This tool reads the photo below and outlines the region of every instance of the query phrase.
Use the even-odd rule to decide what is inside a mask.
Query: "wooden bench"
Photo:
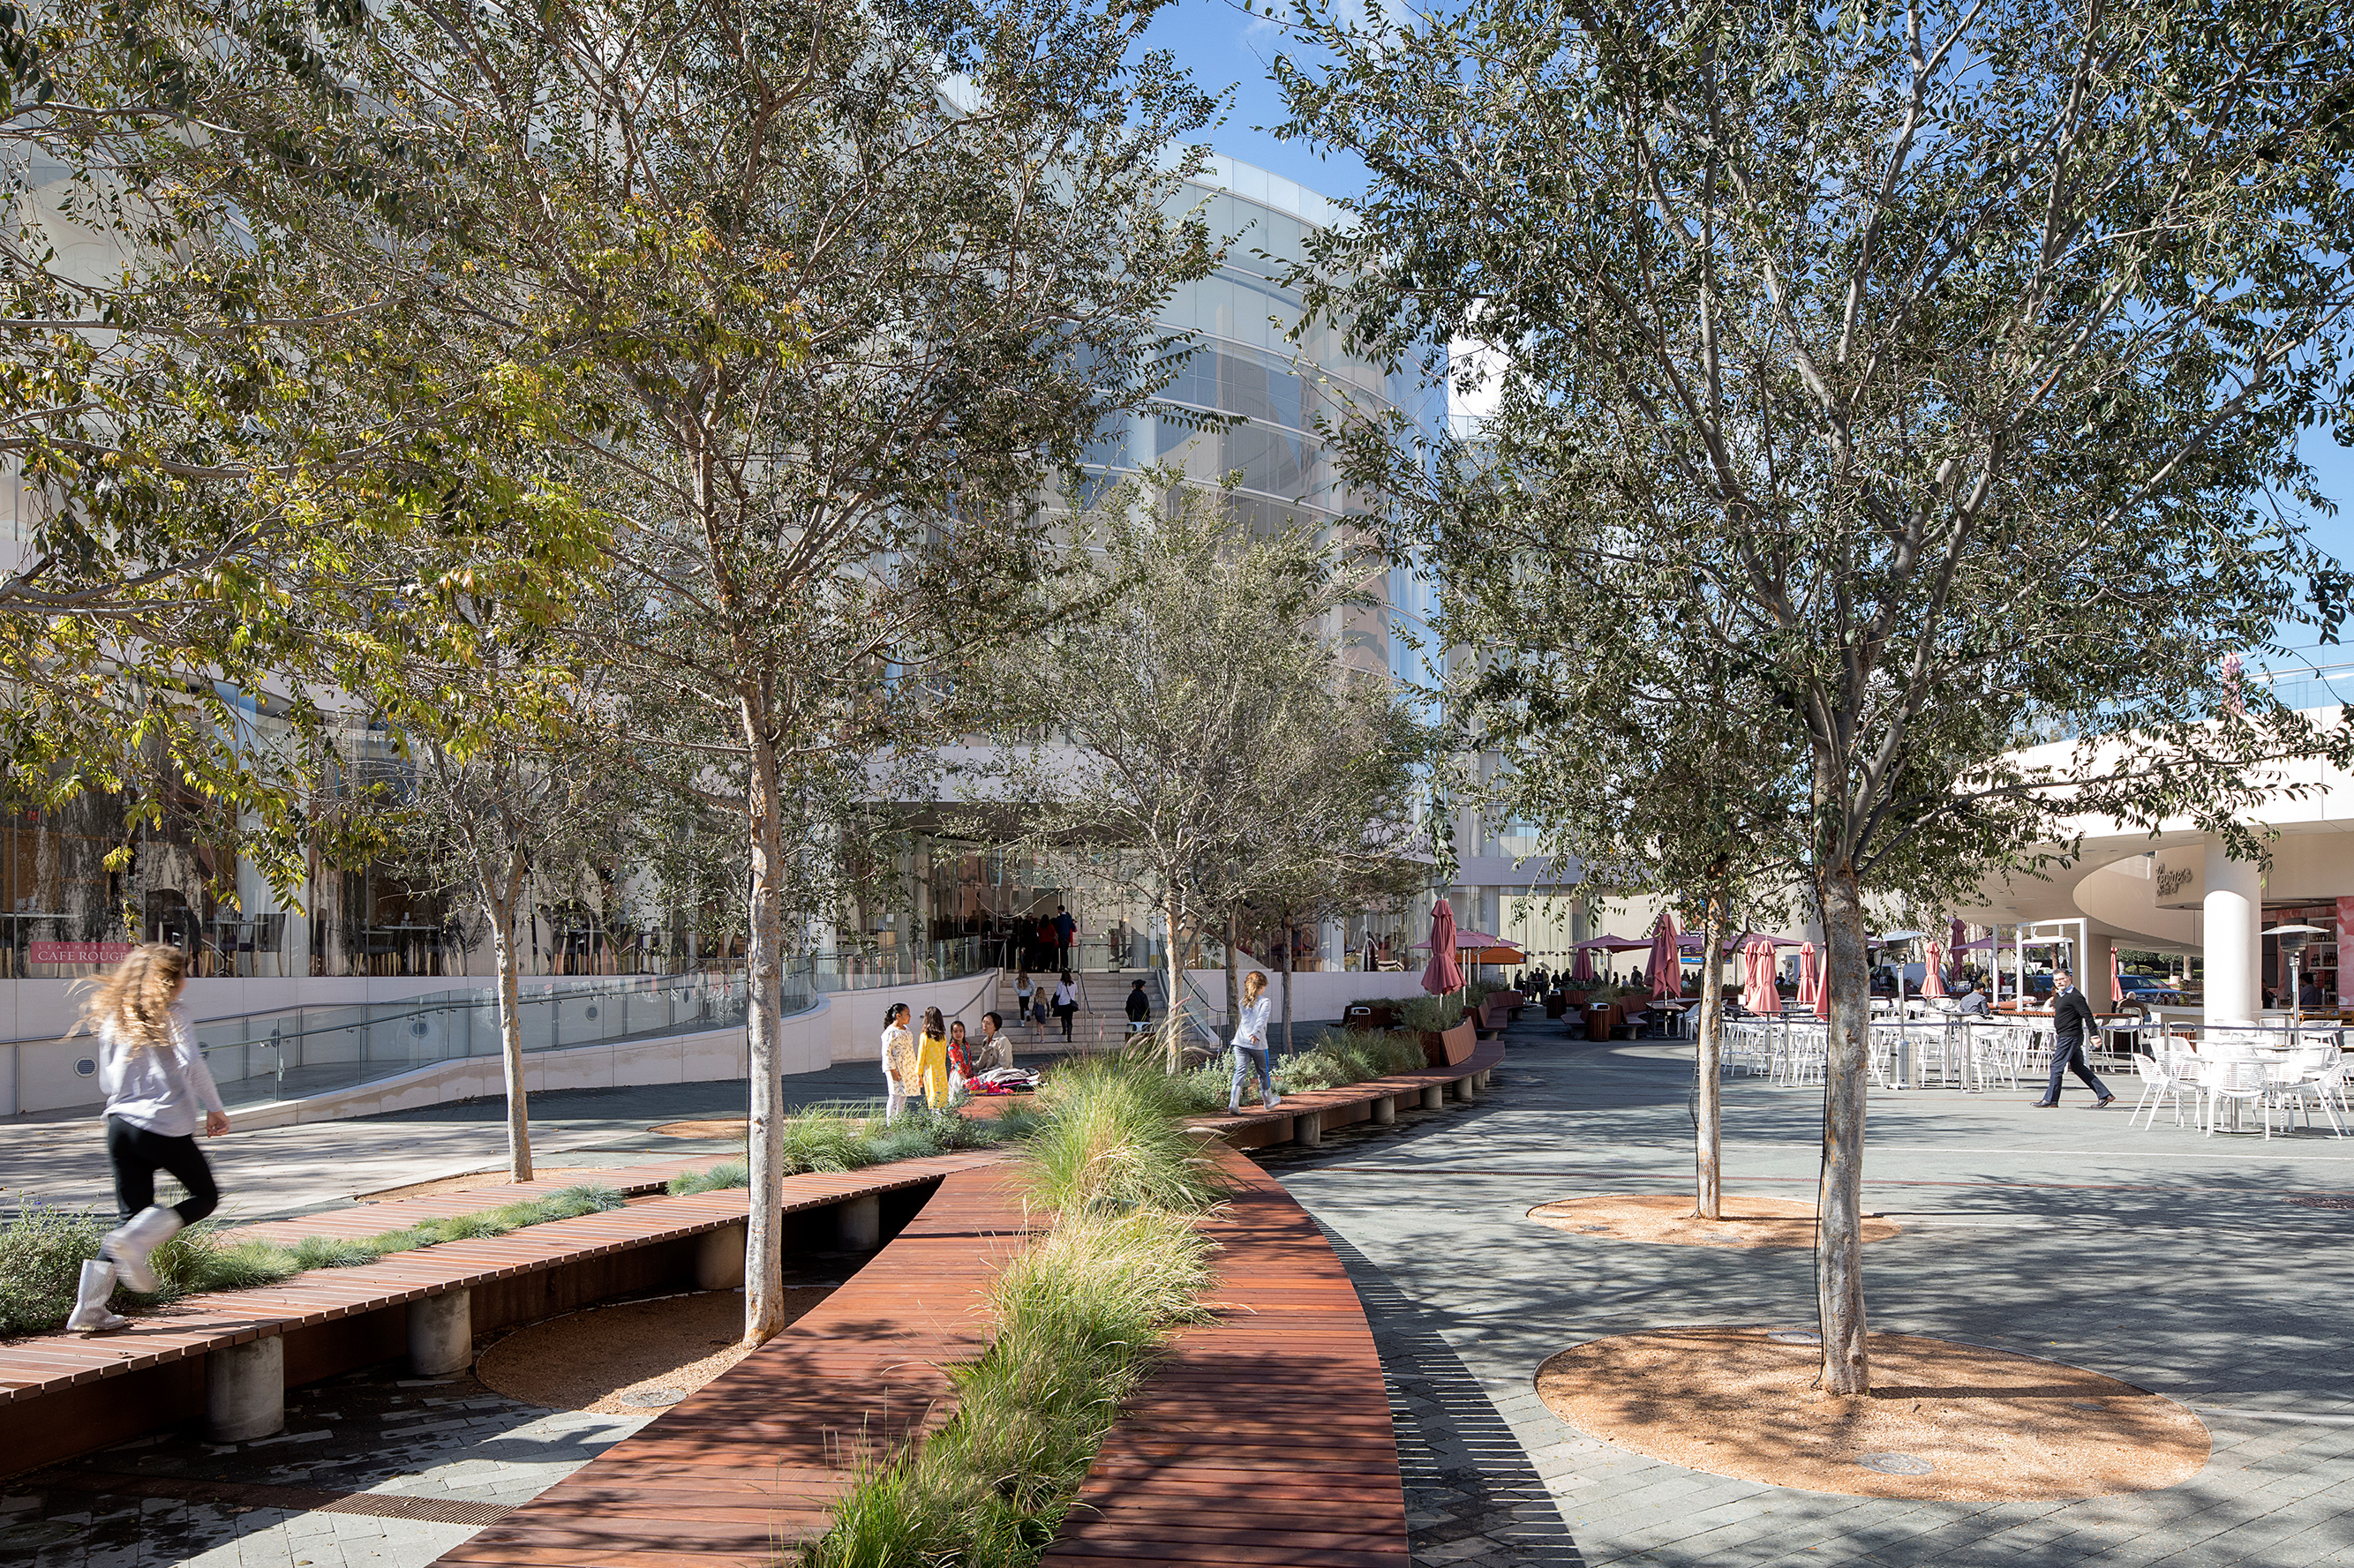
[[[644,1199],[621,1209],[526,1227],[502,1236],[441,1244],[355,1267],[311,1270],[271,1287],[195,1296],[114,1333],[88,1337],[57,1333],[0,1345],[0,1452],[8,1471],[30,1468],[202,1414],[220,1353],[273,1338],[283,1384],[299,1384],[400,1356],[412,1349],[411,1305],[466,1290],[468,1334],[560,1313],[620,1294],[695,1280],[703,1236],[746,1224],[747,1193],[738,1187],[690,1197]],[[1001,1161],[994,1151],[974,1151],[903,1161],[850,1173],[812,1173],[786,1179],[784,1213],[812,1216],[847,1203],[899,1193],[912,1206],[924,1189],[955,1172]],[[362,1207],[251,1228],[284,1240],[306,1234],[367,1234],[400,1226],[425,1212],[471,1213],[508,1201],[476,1191]],[[529,1188],[552,1192],[567,1182],[552,1177]],[[690,1170],[716,1163],[707,1158],[673,1162]]]
[[[1462,1061],[1442,1068],[1428,1068],[1333,1088],[1283,1096],[1278,1108],[1248,1107],[1237,1115],[1193,1118],[1193,1126],[1214,1132],[1237,1149],[1253,1149],[1284,1142],[1318,1143],[1324,1130],[1367,1120],[1384,1123],[1393,1119],[1397,1100],[1411,1097],[1434,1109],[1449,1092],[1465,1100],[1474,1097],[1505,1054],[1501,1041],[1478,1042]]]
[[[1020,1248],[1030,1222],[1010,1168],[970,1170],[949,1176],[901,1234],[825,1300],[729,1372],[440,1561],[473,1564],[620,1564],[637,1568],[774,1564],[779,1547],[822,1532],[857,1462],[947,1420],[955,1406],[941,1364],[977,1359],[992,1339],[982,1298],[1003,1260]]]

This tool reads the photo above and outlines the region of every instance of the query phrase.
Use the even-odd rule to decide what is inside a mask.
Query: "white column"
[[[2261,1005],[2261,871],[2257,863],[2229,858],[2221,838],[2210,838],[2205,844],[2203,916],[2204,959],[2203,1018],[2210,1024],[2224,1019],[2255,1018]]]

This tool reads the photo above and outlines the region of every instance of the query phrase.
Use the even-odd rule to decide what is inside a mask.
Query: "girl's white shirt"
[[[1070,983],[1058,981],[1053,996],[1053,1005],[1058,1008],[1076,1004],[1076,999],[1075,990]]]
[[[185,1013],[175,1008],[169,1017],[170,1044],[133,1052],[110,1022],[98,1028],[101,1084],[106,1097],[105,1114],[164,1137],[192,1137],[201,1127],[205,1111],[227,1114]]]
[[[1257,1001],[1244,1004],[1240,1010],[1233,1044],[1237,1047],[1254,1050],[1267,1050],[1267,1030],[1272,1001],[1271,996],[1263,993]]]

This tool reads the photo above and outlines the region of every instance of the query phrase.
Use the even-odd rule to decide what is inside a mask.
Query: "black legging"
[[[1055,1011],[1060,1018],[1064,1038],[1067,1042],[1073,1038],[1073,1023],[1077,1008],[1074,1002],[1056,1006]]]
[[[165,1170],[184,1185],[189,1196],[175,1207],[184,1224],[192,1224],[211,1214],[217,1206],[218,1191],[207,1160],[193,1136],[165,1137],[111,1116],[106,1119],[108,1153],[113,1167],[118,1206],[126,1220],[154,1203],[154,1171]]]

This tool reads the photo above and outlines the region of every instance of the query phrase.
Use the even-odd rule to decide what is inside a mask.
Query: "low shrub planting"
[[[837,1502],[829,1532],[801,1550],[802,1568],[1030,1568],[1054,1538],[1104,1438],[1173,1327],[1202,1319],[1201,1297],[1210,1285],[1209,1245],[1194,1224],[1224,1190],[1204,1142],[1184,1129],[1185,1102],[1174,1081],[1149,1062],[1106,1056],[1065,1065],[1042,1088],[1042,1114],[1020,1152],[1033,1194],[1056,1206],[1055,1223],[1001,1271],[989,1298],[997,1334],[990,1351],[974,1362],[947,1369],[959,1394],[958,1415],[918,1446],[868,1466]]]
[[[996,1118],[971,1118],[911,1107],[896,1122],[885,1124],[878,1107],[815,1107],[785,1118],[782,1128],[782,1173],[842,1172],[902,1160],[994,1146],[1023,1136],[1035,1125],[1036,1116],[1026,1107],[1010,1107]],[[748,1184],[748,1167],[737,1160],[702,1171],[680,1173],[666,1184],[670,1195],[685,1195]]]
[[[474,1213],[430,1218],[415,1225],[360,1238],[309,1236],[290,1244],[256,1239],[239,1240],[210,1220],[183,1230],[152,1255],[159,1288],[151,1294],[120,1291],[136,1307],[165,1304],[194,1294],[268,1286],[313,1268],[355,1266],[392,1254],[459,1240],[498,1235],[524,1227],[622,1207],[622,1195],[608,1186],[586,1184]],[[63,1325],[72,1308],[81,1262],[94,1258],[114,1219],[90,1211],[60,1209],[28,1201],[21,1216],[0,1230],[0,1339],[53,1331]]]
[[[1422,1069],[1427,1065],[1417,1033],[1396,1031],[1354,1032],[1326,1028],[1307,1050],[1277,1059],[1274,1072],[1279,1095],[1341,1086]],[[1233,1058],[1230,1052],[1214,1058],[1202,1067],[1171,1080],[1190,1114],[1216,1114],[1226,1109],[1231,1085]]]

